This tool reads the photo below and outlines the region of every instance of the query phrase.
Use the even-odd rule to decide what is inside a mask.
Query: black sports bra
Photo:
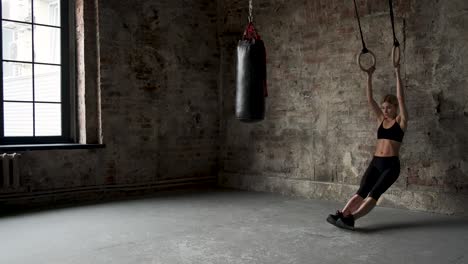
[[[380,139],[386,139],[393,140],[401,143],[404,135],[404,131],[401,128],[399,124],[395,120],[394,124],[389,128],[387,129],[383,127],[383,121],[378,129],[377,134],[377,138]]]

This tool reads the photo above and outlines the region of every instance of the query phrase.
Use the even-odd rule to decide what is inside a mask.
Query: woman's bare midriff
[[[376,150],[374,154],[375,156],[382,157],[398,156],[401,143],[399,142],[387,139],[378,139],[377,142]]]

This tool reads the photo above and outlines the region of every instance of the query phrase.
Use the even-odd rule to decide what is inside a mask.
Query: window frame
[[[2,46],[0,49],[0,74],[1,78],[0,83],[0,145],[31,144],[71,143],[75,142],[74,124],[75,120],[74,113],[74,95],[75,87],[74,80],[75,60],[74,43],[72,40],[75,36],[72,29],[74,26],[74,12],[71,12],[73,5],[73,1],[67,0],[58,0],[60,3],[60,24],[61,70],[61,114],[62,136],[37,136],[5,137],[4,132],[3,73],[3,26],[0,29],[0,42]],[[34,50],[34,25],[44,25],[40,23],[36,23],[32,18],[33,21],[24,23],[32,26],[32,47]],[[0,20],[3,25],[2,9],[2,4],[0,4]],[[35,77],[33,69],[33,89],[35,89],[34,80]],[[34,0],[31,0],[31,7],[34,8]],[[33,126],[35,126],[35,117],[33,117]],[[31,65],[36,64],[33,58]],[[34,14],[34,9],[31,10],[32,14]]]

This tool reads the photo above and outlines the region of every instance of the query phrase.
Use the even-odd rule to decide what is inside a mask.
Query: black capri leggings
[[[400,172],[400,162],[398,156],[384,157],[380,157],[374,156],[361,181],[360,187],[357,194],[363,198],[365,198],[368,196],[378,200],[381,195],[398,179]]]

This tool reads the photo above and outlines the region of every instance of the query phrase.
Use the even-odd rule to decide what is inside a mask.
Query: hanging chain
[[[253,0],[249,0],[249,15],[248,19],[251,24],[253,21]]]

